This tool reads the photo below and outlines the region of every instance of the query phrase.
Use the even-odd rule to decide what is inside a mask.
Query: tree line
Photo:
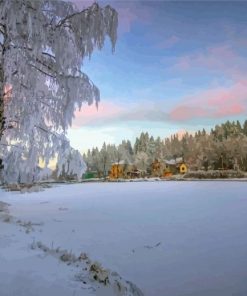
[[[86,163],[88,171],[96,171],[98,176],[107,176],[110,169],[113,163],[119,163],[122,161],[129,164],[134,164],[137,168],[148,172],[152,163],[155,159],[161,161],[173,159],[178,157],[182,157],[191,170],[208,170],[231,169],[247,171],[247,120],[242,124],[238,121],[227,121],[223,124],[217,125],[208,132],[205,129],[199,130],[193,134],[186,132],[182,137],[177,134],[163,140],[159,137],[155,138],[147,133],[142,132],[136,139],[133,146],[129,140],[123,140],[120,145],[104,144],[100,149],[97,147],[90,149],[82,155]]]

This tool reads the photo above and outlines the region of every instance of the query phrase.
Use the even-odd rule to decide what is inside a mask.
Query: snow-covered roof
[[[130,161],[128,159],[126,160],[121,160],[118,162],[113,162],[112,165],[126,165],[133,166],[134,164],[134,163]]]
[[[169,165],[175,165],[176,163],[175,159],[170,159],[172,160],[165,160],[165,163]]]
[[[118,162],[114,162],[113,165],[124,165],[129,163],[123,160],[122,160]]]
[[[165,163],[168,165],[174,165],[183,163],[183,158],[181,157],[178,158],[169,160],[165,160]]]
[[[180,158],[176,158],[176,163],[182,163],[183,161],[183,157],[178,157]]]

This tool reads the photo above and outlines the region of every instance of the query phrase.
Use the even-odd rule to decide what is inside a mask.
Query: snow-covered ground
[[[89,183],[69,185],[59,185],[41,192],[25,194],[6,192],[0,189],[0,201],[10,204],[8,213],[14,217],[8,222],[0,222],[0,296],[69,296],[90,295],[109,296],[115,294],[102,285],[86,280],[75,280],[75,275],[81,275],[81,266],[67,265],[48,252],[44,252],[38,248],[32,249],[30,245],[40,242],[53,251],[58,247],[78,255],[82,252],[87,253],[90,258],[101,263],[103,267],[117,272],[123,279],[134,283],[147,296],[247,296],[247,182],[224,182],[217,181],[191,182],[180,182]]]

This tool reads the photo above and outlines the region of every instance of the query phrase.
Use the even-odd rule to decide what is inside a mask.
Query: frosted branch
[[[97,3],[82,11],[76,10],[74,5],[66,1],[38,0],[34,1],[24,0],[0,1],[0,36],[3,35],[4,44],[0,46],[1,66],[3,74],[0,92],[4,95],[4,108],[5,128],[4,133],[0,137],[0,157],[3,161],[4,167],[3,176],[6,182],[17,182],[20,175],[27,181],[33,179],[40,158],[44,159],[46,165],[53,156],[58,155],[59,167],[69,159],[71,163],[69,171],[81,176],[85,166],[79,152],[71,149],[68,140],[65,136],[67,129],[71,124],[76,110],[82,108],[84,103],[90,104],[99,102],[100,94],[98,89],[86,74],[81,71],[83,59],[92,53],[95,48],[102,48],[107,35],[111,38],[113,50],[116,42],[117,12],[108,6],[101,8]],[[23,150],[19,152],[14,148],[13,143],[22,146]]]

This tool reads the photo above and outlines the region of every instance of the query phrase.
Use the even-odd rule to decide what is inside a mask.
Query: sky
[[[85,60],[82,69],[100,89],[101,95],[101,101],[97,110],[96,105],[86,106],[78,111],[68,134],[72,146],[83,152],[95,146],[101,147],[103,142],[119,144],[123,139],[129,139],[133,142],[142,131],[147,132],[155,137],[159,136],[163,139],[175,133],[192,132],[204,128],[209,131],[211,127],[229,120],[245,121],[247,110],[247,2],[242,1],[168,1],[98,1],[102,5],[109,4],[117,10],[119,15],[118,38],[114,54],[113,55],[109,40],[101,51],[96,50],[90,59]],[[81,9],[93,2],[74,0]]]

